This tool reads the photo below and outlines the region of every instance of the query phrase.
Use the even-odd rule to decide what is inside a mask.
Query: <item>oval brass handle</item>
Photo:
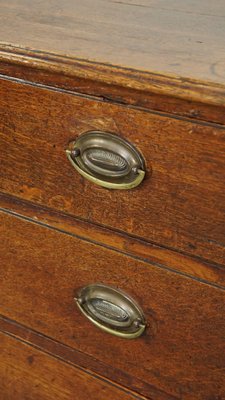
[[[77,305],[83,314],[99,328],[107,332],[120,337],[131,339],[139,337],[144,331],[146,327],[145,319],[142,310],[132,298],[125,293],[118,289],[113,287],[101,284],[93,284],[84,287],[79,291],[75,300]]]
[[[112,189],[130,189],[139,185],[145,176],[144,161],[142,157],[135,147],[125,140],[118,136],[111,133],[96,131],[90,131],[79,136],[77,140],[70,143],[66,153],[69,160],[76,170],[83,176],[90,181],[101,186]]]

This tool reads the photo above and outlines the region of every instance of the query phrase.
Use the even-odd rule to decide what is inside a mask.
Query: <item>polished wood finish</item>
[[[154,245],[140,239],[136,238],[102,227],[96,225],[70,216],[64,213],[55,211],[45,207],[41,207],[33,203],[0,193],[0,198],[1,210],[13,214],[38,222],[49,228],[53,227],[60,232],[66,233],[109,248],[116,250],[125,254],[131,255],[138,259],[146,261],[160,268],[176,271],[185,275],[219,287],[225,288],[225,268],[216,264],[207,263],[200,259],[187,256],[181,253]]]
[[[87,354],[104,363],[130,375],[132,380],[136,378],[152,385],[176,398],[191,399],[220,398],[224,393],[222,366],[223,362],[224,322],[221,318],[224,307],[224,291],[172,272],[160,269],[152,265],[117,252],[61,233],[2,212],[1,223],[1,251],[4,268],[1,272],[2,314],[69,346]],[[93,326],[75,307],[73,298],[78,288],[93,282],[101,282],[120,287],[136,299],[143,309],[148,323],[148,329],[143,336],[132,342],[105,334]]]
[[[0,355],[1,398],[5,400],[62,399],[127,399],[170,400],[222,400],[225,395],[223,374],[224,356],[225,192],[225,58],[225,2],[130,0],[63,0],[30,2],[26,0],[3,0],[0,5],[0,206],[1,213],[0,238],[1,265],[0,270],[1,307],[0,326],[3,350]],[[94,185],[80,177],[67,160],[65,153],[68,143],[87,130],[108,130],[132,142],[144,154],[147,171],[146,178],[140,186],[131,191],[111,191]],[[129,341],[108,335],[95,328],[76,308],[73,298],[79,287],[95,282],[110,284],[124,290],[137,300],[146,315],[148,326],[143,336],[136,340]]]
[[[1,79],[1,164],[2,176],[0,184],[1,191],[71,215],[143,238],[147,241],[198,256],[206,260],[224,264],[225,193],[224,189],[225,171],[225,128],[204,123],[195,123],[184,120],[132,109],[122,106],[110,104],[82,97],[9,81]],[[137,146],[145,157],[147,170],[146,179],[138,188],[128,191],[112,191],[97,186],[83,179],[73,168],[66,158],[65,151],[68,143],[82,133],[94,129],[113,132],[125,138]]]
[[[135,395],[106,380],[93,375],[75,367],[43,352],[38,349],[19,340],[0,332],[0,386],[2,399],[7,400],[16,400],[21,399],[26,400],[53,400],[57,399],[62,400],[85,400],[88,398],[95,400],[114,400],[116,399],[121,400],[144,399],[144,397]],[[15,360],[15,353],[16,355],[16,363]]]

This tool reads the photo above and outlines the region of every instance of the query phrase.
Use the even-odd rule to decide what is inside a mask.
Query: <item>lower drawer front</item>
[[[65,363],[39,350],[12,337],[0,333],[1,352],[0,353],[0,378],[1,400],[85,400],[89,399],[94,400],[113,400],[117,399],[126,400],[138,399],[138,396],[132,394],[122,390],[111,384],[95,377],[79,369]]]
[[[147,385],[151,385],[168,394],[168,398],[197,399],[219,399],[224,393],[222,366],[223,362],[224,324],[221,319],[224,308],[224,291],[138,260],[120,253],[7,214],[1,213],[1,237],[0,241],[2,262],[0,281],[0,290],[2,294],[2,302],[0,311],[3,315],[91,356],[105,364],[107,369],[124,371],[130,378],[131,386],[136,378]],[[110,335],[100,330],[81,314],[74,304],[73,298],[79,288],[95,282],[116,286],[130,294],[137,301],[144,311],[148,325],[145,333],[140,337],[132,341]]]

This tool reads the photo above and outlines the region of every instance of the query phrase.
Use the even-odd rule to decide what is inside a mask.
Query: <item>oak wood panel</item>
[[[223,377],[224,359],[223,355],[224,339],[224,315],[225,296],[224,291],[165,270],[116,252],[72,237],[21,219],[3,213],[1,219],[1,235],[0,248],[2,256],[1,283],[2,301],[1,310],[2,314],[44,334],[64,343],[128,374],[152,385],[174,397],[189,400],[208,398],[212,399],[221,398],[225,392]],[[105,334],[96,328],[78,312],[72,300],[77,288],[93,282],[101,282],[119,287],[135,298],[144,310],[148,323],[147,331],[142,337],[132,342]]]
[[[166,74],[175,74],[179,76],[225,83],[225,60],[224,56],[225,46],[225,5],[223,0],[212,3],[208,0],[187,2],[183,0],[139,1],[89,0],[78,1],[66,0],[56,0],[52,3],[42,0],[34,3],[30,8],[30,0],[9,0],[1,2],[0,15],[0,31],[1,41],[7,43],[38,50],[43,50],[65,55],[143,70],[159,72]]]
[[[120,103],[142,108],[161,111],[194,119],[204,120],[218,123],[225,124],[225,87],[220,84],[215,84],[176,77],[162,75],[119,67],[115,67],[105,64],[96,63],[85,60],[76,59],[38,51],[25,49],[10,45],[5,45],[0,43],[0,73],[6,76],[46,85],[99,97],[104,101]]]
[[[93,100],[87,98],[3,80],[1,80],[1,126],[0,130],[1,160],[1,172],[0,191],[76,216],[80,218],[141,237],[150,242],[179,250],[222,264],[224,263],[225,195],[224,187],[225,167],[225,151],[224,147],[225,129],[220,127],[202,123],[193,123],[183,120]],[[146,179],[138,188],[130,191],[112,191],[96,186],[80,177],[67,160],[65,154],[67,143],[83,132],[96,129],[114,132],[127,139],[137,146],[145,156],[147,167]]]
[[[1,400],[53,400],[57,399],[62,400],[87,400],[87,398],[91,400],[103,400],[107,399],[112,400],[118,399],[119,400],[144,399],[144,397],[133,394],[105,380],[84,372],[83,370],[74,367],[15,338],[7,335],[0,332],[0,378]]]
[[[64,232],[114,249],[134,256],[145,261],[148,261],[160,267],[178,271],[206,282],[217,285],[221,287],[225,287],[225,268],[215,264],[210,264],[196,258],[190,257],[180,253],[148,243],[140,239],[131,237],[127,235],[119,233],[103,227],[97,226],[88,222],[72,217],[64,213],[55,211],[17,198],[0,193],[0,209],[10,213],[19,215],[26,218],[30,218],[51,228],[57,229]]]
[[[154,387],[148,382],[144,382],[136,377],[132,377],[124,371],[119,370],[112,365],[108,365],[84,353],[44,335],[14,321],[10,320],[6,317],[0,316],[0,330],[5,333],[12,335],[35,347],[64,361],[84,369],[88,372],[96,375],[96,373],[104,379],[104,377],[111,381],[123,382],[123,385],[131,389],[136,393],[141,393],[149,399],[156,400],[176,400],[176,397],[170,395]]]

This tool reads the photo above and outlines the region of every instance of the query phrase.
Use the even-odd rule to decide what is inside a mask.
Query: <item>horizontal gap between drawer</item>
[[[6,43],[1,43],[0,48],[0,54],[2,69],[6,68],[6,75],[19,77],[28,76],[27,80],[35,82],[46,83],[47,77],[47,85],[61,88],[70,89],[77,92],[100,96],[103,92],[107,94],[107,97],[114,101],[120,100],[127,104],[136,104],[143,103],[142,97],[144,96],[144,108],[157,110],[194,119],[219,123],[224,123],[224,117],[223,113],[224,105],[224,85],[216,83],[172,75],[167,75],[153,71],[142,71],[127,67],[62,55],[45,51],[33,50],[16,46]],[[215,105],[219,111],[217,116],[215,112]],[[92,82],[86,86],[82,82]],[[58,82],[57,79],[58,76],[63,78]],[[168,108],[168,99],[172,100]],[[115,89],[112,96],[111,87]]]
[[[5,334],[41,351],[57,359],[85,372],[87,374],[118,388],[123,391],[132,395],[132,398],[139,400],[145,399],[154,400],[156,395],[157,400],[178,400],[178,398],[166,393],[150,384],[126,374],[125,372],[118,370],[112,366],[108,367],[107,365],[80,351],[70,347],[28,327],[6,317],[0,314],[0,331]],[[117,381],[122,381],[124,385],[128,384],[128,387],[122,386]],[[130,377],[133,383],[134,384],[130,385]]]
[[[151,109],[147,109],[143,107],[137,106],[133,106],[127,103],[109,99],[107,96],[96,96],[78,92],[73,91],[61,88],[34,82],[28,81],[23,79],[11,77],[0,73],[0,78],[5,80],[14,82],[42,89],[54,91],[87,99],[88,100],[94,100],[100,102],[121,105],[119,106],[140,111],[142,112],[157,115],[164,117],[168,117],[177,120],[184,121],[192,123],[195,123],[199,125],[204,126],[214,127],[218,129],[225,130],[225,125],[213,122],[208,122],[204,120],[182,116],[177,115],[155,110]]]
[[[146,257],[138,255],[133,251],[125,250],[116,246],[107,243],[106,235],[115,237],[121,247],[123,241],[131,241],[135,244],[140,245],[149,250],[149,246],[153,250],[165,252],[170,258],[179,256],[182,261],[183,258],[187,259],[187,262],[194,263],[207,271],[215,271],[222,274],[225,274],[225,269],[221,266],[209,264],[200,259],[188,256],[178,251],[176,251],[150,243],[144,241],[140,239],[132,237],[123,233],[118,232],[73,217],[44,208],[38,206],[0,193],[0,204],[2,204],[0,211],[7,214],[12,215],[17,218],[25,220],[48,229],[50,229],[75,238],[103,247],[130,257],[137,260],[145,262],[161,269],[187,277],[207,285],[213,286],[224,291],[225,287],[216,281],[208,280],[196,274],[186,271],[182,271],[179,262],[179,266],[171,267],[170,263],[166,265],[162,262],[155,261],[152,256]],[[85,235],[85,228],[91,227],[92,229],[101,231],[101,239],[98,241],[89,236]],[[81,234],[72,232],[69,229],[71,228],[70,221],[82,225],[79,229],[83,232]],[[66,229],[56,226],[59,220],[66,225]],[[36,219],[41,217],[44,221],[38,220]],[[32,217],[34,211],[37,216]],[[57,222],[55,222],[54,217],[57,217]],[[104,236],[104,243],[102,240]],[[53,221],[51,218],[53,215]]]

